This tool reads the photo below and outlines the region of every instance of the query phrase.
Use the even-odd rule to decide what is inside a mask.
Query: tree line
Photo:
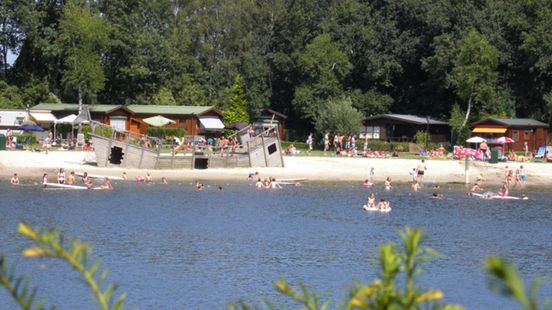
[[[75,102],[113,104],[148,104],[213,105],[225,111],[236,93],[233,89],[242,88],[247,101],[248,117],[254,117],[267,106],[290,116],[291,126],[309,129],[336,128],[331,119],[356,122],[364,117],[385,112],[413,114],[451,120],[454,129],[460,133],[471,121],[487,116],[530,117],[547,122],[552,119],[552,2],[547,0],[460,0],[254,0],[221,1],[217,0],[4,0],[0,2],[0,107],[16,108],[43,102]],[[9,60],[10,55],[18,56],[12,64]]]

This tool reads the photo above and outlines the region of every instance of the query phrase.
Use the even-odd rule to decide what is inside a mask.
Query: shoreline
[[[261,178],[273,177],[277,178],[305,178],[310,181],[353,181],[362,182],[369,177],[371,166],[375,169],[374,183],[383,182],[389,175],[394,183],[408,183],[411,179],[410,172],[417,166],[421,159],[379,158],[360,158],[289,156],[284,157],[285,168],[228,168],[204,169],[165,169],[161,170],[129,169],[114,167],[103,168],[83,163],[86,152],[52,151],[48,154],[25,151],[0,151],[0,176],[9,178],[15,173],[24,178],[40,178],[43,173],[48,173],[51,178],[55,176],[59,168],[64,168],[67,173],[71,171],[110,176],[120,176],[126,171],[130,181],[137,176],[144,176],[148,171],[155,180],[165,176],[170,180],[246,180],[249,173],[258,172]],[[482,172],[485,179],[484,185],[500,185],[504,178],[505,165],[514,170],[523,165],[526,171],[528,186],[539,186],[552,185],[552,165],[544,163],[520,162],[509,162],[494,164],[485,162],[469,161],[469,184],[473,184],[477,176]],[[426,159],[427,170],[424,180],[438,183],[453,183],[464,184],[464,161],[452,160],[436,160]]]

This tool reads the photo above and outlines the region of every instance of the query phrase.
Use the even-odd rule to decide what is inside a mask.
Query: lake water
[[[37,186],[9,187],[4,179],[0,188],[0,253],[17,266],[18,273],[32,275],[31,283],[40,287],[39,294],[47,295],[47,305],[55,304],[61,309],[95,309],[95,303],[75,272],[59,261],[48,259],[23,259],[20,254],[27,241],[15,232],[21,219],[42,227],[56,227],[63,232],[92,243],[95,255],[110,272],[107,280],[119,284],[119,290],[128,293],[125,309],[223,309],[227,303],[242,300],[255,303],[265,297],[277,303],[289,304],[287,299],[274,292],[273,282],[284,276],[293,286],[303,282],[328,298],[338,301],[355,278],[370,283],[379,272],[375,261],[378,245],[388,241],[399,242],[397,230],[406,226],[424,228],[430,235],[427,245],[439,250],[445,257],[427,264],[420,280],[423,286],[443,289],[447,302],[464,305],[469,309],[517,309],[514,303],[496,295],[488,289],[483,271],[485,256],[500,253],[514,260],[526,280],[535,276],[552,276],[552,219],[551,194],[542,188],[527,190],[530,201],[491,201],[465,197],[463,187],[442,187],[446,200],[431,200],[431,189],[412,194],[407,187],[399,187],[388,193],[376,187],[377,195],[391,201],[393,210],[390,214],[368,213],[360,209],[369,191],[354,183],[307,183],[300,187],[287,187],[281,190],[257,190],[246,182],[209,182],[205,192],[196,192],[191,183],[174,183],[167,186],[129,183],[116,185],[115,191],[75,191],[42,189]],[[0,290],[0,309],[15,308],[4,290]],[[546,284],[542,289],[542,295],[552,296],[552,285]],[[219,185],[224,186],[221,192],[215,188]]]

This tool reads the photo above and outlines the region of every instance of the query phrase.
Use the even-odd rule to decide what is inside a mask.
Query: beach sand
[[[0,177],[9,177],[15,173],[22,177],[32,177],[41,178],[43,173],[48,173],[53,180],[59,168],[63,168],[67,171],[84,172],[91,174],[114,176],[121,176],[125,170],[130,179],[150,173],[155,180],[166,176],[169,180],[246,180],[249,173],[257,171],[262,179],[271,176],[277,178],[304,178],[314,181],[356,181],[361,182],[368,178],[371,167],[375,168],[374,182],[382,182],[386,177],[391,176],[393,182],[401,183],[410,182],[411,178],[409,174],[420,162],[420,160],[395,158],[385,159],[355,158],[325,157],[284,157],[285,168],[240,168],[192,170],[188,169],[159,170],[127,169],[115,167],[103,168],[83,163],[86,152],[73,152],[53,151],[48,154],[25,151],[0,151]],[[469,166],[469,180],[471,184],[481,172],[485,179],[485,184],[500,184],[504,178],[504,170],[506,165],[515,171],[521,164],[525,167],[529,185],[552,185],[552,164],[542,163],[527,163],[511,162],[494,164],[470,161]],[[465,179],[464,171],[465,165],[464,161],[452,160],[430,160],[426,161],[427,170],[425,177],[425,181],[440,183],[456,182],[463,183]]]

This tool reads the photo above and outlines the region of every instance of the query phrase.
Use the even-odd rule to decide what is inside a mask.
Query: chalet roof
[[[201,115],[207,112],[212,111],[222,116],[222,113],[211,106],[186,106],[164,105],[129,105],[126,107],[135,113],[140,114],[147,114],[170,115],[168,114],[177,115]]]
[[[266,109],[263,109],[262,113],[267,114],[272,114],[281,118],[285,120],[288,117],[285,114],[278,112],[268,108],[264,108]]]
[[[59,104],[55,103],[41,103],[31,108],[32,111],[37,110],[57,112],[63,111],[68,112],[74,112],[79,110],[79,104],[69,104],[63,103]],[[87,105],[89,112],[94,112],[107,113],[120,108],[124,106],[120,105],[113,105],[97,104],[95,105]]]
[[[527,118],[513,118],[509,119],[503,118],[488,118],[486,119],[472,123],[472,127],[482,124],[492,122],[508,127],[542,127],[547,128],[550,126],[547,124],[533,119]]]
[[[201,115],[207,112],[212,111],[222,116],[222,113],[211,106],[188,106],[154,105],[130,105],[126,106],[122,105],[106,105],[98,104],[96,105],[87,105],[89,112],[94,112],[107,113],[121,108],[133,113],[159,115]],[[41,103],[31,108],[31,110],[37,110],[57,112],[61,111],[72,112],[78,111],[79,104],[67,104],[45,103]]]
[[[405,114],[382,114],[373,116],[366,118],[366,120],[385,119],[385,118],[404,122],[416,125],[427,125],[428,121],[425,117],[421,117],[413,115]],[[435,119],[429,118],[429,125],[448,125],[447,122],[440,121]]]

